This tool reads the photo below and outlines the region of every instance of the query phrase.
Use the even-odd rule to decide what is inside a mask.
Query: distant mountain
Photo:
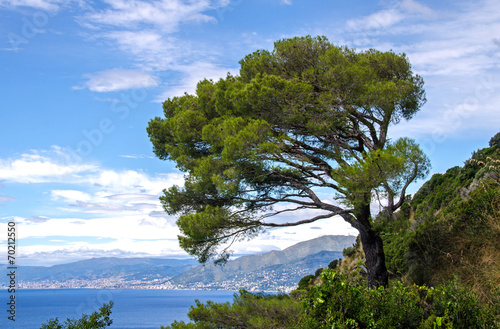
[[[41,281],[45,280],[56,281],[79,280],[92,280],[113,277],[121,277],[132,280],[162,278],[175,276],[188,270],[198,263],[192,259],[168,259],[146,258],[127,258],[105,257],[103,258],[96,258],[48,267],[19,266],[20,280],[25,281]]]
[[[342,250],[354,244],[356,237],[352,236],[325,236],[299,243],[280,251],[275,250],[262,254],[245,256],[229,261],[223,266],[209,264],[198,266],[169,280],[172,284],[192,288],[202,288],[206,287],[236,290],[242,288],[260,290],[270,289],[277,286],[287,287],[296,284],[305,275],[314,273],[318,268],[327,266],[334,259],[342,258]]]

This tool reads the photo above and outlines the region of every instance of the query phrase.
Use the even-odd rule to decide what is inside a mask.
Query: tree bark
[[[388,287],[388,272],[385,263],[385,254],[383,248],[383,243],[379,234],[370,228],[365,228],[360,231],[360,237],[363,248],[365,254],[368,282],[369,287],[375,289],[381,286]]]
[[[359,232],[363,250],[365,254],[365,263],[367,271],[368,284],[370,288],[375,289],[381,286],[386,287],[388,286],[388,272],[386,266],[382,239],[379,234],[372,227],[370,221],[371,216],[369,202],[365,206],[359,207],[356,213],[356,219],[354,220],[347,215],[340,215],[348,222]]]

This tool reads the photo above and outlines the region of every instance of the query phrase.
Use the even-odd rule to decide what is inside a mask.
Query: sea
[[[124,289],[15,289],[15,321],[9,320],[8,303],[11,295],[3,288],[0,295],[0,312],[1,316],[0,323],[0,329],[38,329],[51,318],[58,318],[60,323],[64,323],[67,318],[78,319],[84,314],[90,314],[97,311],[105,302],[114,301],[111,316],[113,323],[107,328],[116,329],[158,329],[162,326],[170,325],[175,320],[188,322],[187,313],[191,305],[195,305],[195,299],[204,302],[209,300],[220,303],[231,301],[235,292],[229,291],[168,290]]]

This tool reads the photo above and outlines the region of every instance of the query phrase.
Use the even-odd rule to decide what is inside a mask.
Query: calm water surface
[[[24,289],[16,291],[16,322],[8,321],[7,304],[9,297],[7,290],[1,290],[0,305],[4,305],[1,310],[0,328],[27,329],[37,329],[51,318],[59,318],[60,322],[68,318],[80,318],[83,313],[90,314],[96,311],[103,304],[112,300],[114,304],[111,316],[113,323],[109,328],[114,329],[158,329],[171,323],[175,320],[181,320],[188,321],[187,312],[190,306],[194,304],[196,299],[205,302],[209,300],[216,302],[226,302],[232,300],[234,292],[224,291],[194,291],[172,290],[98,289]]]

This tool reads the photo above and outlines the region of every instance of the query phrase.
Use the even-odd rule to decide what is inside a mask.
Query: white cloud
[[[152,176],[140,171],[130,170],[115,170],[103,168],[95,164],[89,164],[80,162],[74,163],[70,153],[60,147],[54,146],[52,150],[33,151],[22,155],[18,158],[0,159],[0,180],[11,183],[57,183],[76,184],[82,186],[93,186],[100,187],[107,196],[118,194],[128,195],[132,198],[138,199],[133,193],[149,194],[147,198],[151,195],[157,195],[165,188],[174,184],[183,185],[183,175],[178,173],[160,174]],[[77,195],[82,202],[90,199],[87,194],[74,190],[54,190],[52,196],[76,200]]]
[[[51,219],[50,218],[43,216],[31,216],[27,218],[24,221],[28,223],[42,223],[47,221]]]
[[[26,223],[49,223],[57,219],[48,216],[62,216],[67,215],[88,217],[93,216],[101,217],[105,214],[108,216],[121,218],[126,214],[130,214],[148,218],[150,213],[158,213],[163,212],[159,199],[162,190],[173,185],[183,186],[183,175],[175,173],[150,175],[140,171],[130,170],[115,170],[102,168],[96,165],[79,164],[75,165],[67,165],[63,163],[57,163],[57,159],[51,158],[50,155],[54,156],[54,152],[35,151],[31,154],[23,154],[20,159],[0,160],[0,175],[6,179],[7,183],[42,183],[47,184],[58,183],[58,187],[64,183],[65,189],[55,188],[48,184],[48,193],[47,208],[36,210],[39,214],[47,216],[32,216],[26,219]],[[70,225],[88,226],[88,221],[81,225],[81,219],[75,218]],[[168,216],[150,216],[156,220],[173,220]],[[0,202],[14,201],[9,197],[0,196]],[[116,226],[113,230],[121,230],[121,226]],[[62,235],[69,234],[62,231]],[[78,228],[75,232],[81,232]]]
[[[405,21],[410,17],[416,15],[422,15],[425,17],[433,17],[435,14],[433,10],[426,6],[414,0],[405,0],[398,3],[394,6],[390,8],[381,10],[377,12],[361,18],[353,19],[347,21],[346,26],[349,30],[376,30],[387,29],[395,25],[400,22]]]
[[[89,79],[84,83],[85,87],[92,91],[99,92],[107,92],[139,88],[145,88],[158,85],[157,79],[149,73],[134,70],[114,69],[103,71],[93,74],[88,74],[84,76]],[[74,89],[80,89],[83,87],[74,87]]]
[[[99,203],[85,202],[77,200],[75,203],[70,205],[75,207],[77,212],[94,213],[100,214],[104,212],[118,213],[122,213],[128,211],[135,211],[140,209],[130,206],[123,204],[109,202],[107,203]]]
[[[119,240],[154,240],[177,239],[178,229],[173,222],[165,218],[155,218],[140,214],[125,214],[109,214],[108,216],[86,219],[82,219],[73,217],[63,218],[50,218],[44,221],[33,221],[29,218],[16,217],[16,221],[22,228],[23,239],[38,237],[63,236],[68,237],[90,237],[105,238]],[[153,230],[149,227],[140,224],[146,219],[155,225]],[[82,220],[85,224],[83,225],[79,224]]]
[[[132,159],[137,159],[150,158],[154,158],[154,157],[146,155],[120,155],[120,157]]]
[[[215,18],[206,14],[207,11],[230,6],[230,1],[225,0],[221,1],[197,0],[188,1],[174,0],[140,1],[106,0],[107,7],[102,10],[94,10],[80,17],[79,21],[83,26],[91,28],[92,32],[87,34],[90,40],[100,39],[109,41],[121,50],[130,55],[136,60],[137,66],[147,71],[161,72],[168,71],[175,71],[185,75],[178,88],[173,89],[174,94],[183,94],[185,90],[180,90],[192,74],[186,75],[186,70],[194,71],[201,68],[196,58],[206,58],[206,53],[215,51],[209,48],[201,54],[199,43],[195,46],[183,39],[176,38],[173,34],[178,31],[182,24],[191,23],[203,23],[216,22]],[[106,91],[124,89],[115,83],[107,83],[110,79],[92,75],[86,85],[89,89],[97,91]],[[148,79],[153,86],[156,80]]]
[[[90,195],[81,191],[75,190],[52,190],[51,193],[52,199],[57,200],[62,198],[66,201],[72,202],[81,201],[87,201],[91,199]]]
[[[374,47],[381,50],[392,50],[406,53],[413,67],[413,71],[424,77],[428,101],[419,114],[409,122],[402,122],[391,129],[391,137],[406,136],[430,139],[434,146],[450,138],[456,138],[465,134],[480,130],[494,129],[500,122],[497,106],[499,99],[500,82],[497,78],[499,66],[500,49],[495,42],[495,37],[500,34],[500,2],[489,0],[458,3],[445,12],[430,8],[416,1],[406,0],[367,16],[348,21],[347,25],[352,29],[344,34],[352,39],[351,44],[362,45],[366,48]]]
[[[153,177],[142,172],[133,170],[126,170],[118,171],[106,169],[102,169],[95,175],[90,175],[84,179],[91,184],[101,186],[109,195],[114,194],[123,194],[129,192],[152,194],[157,195],[164,189],[175,184],[176,185],[183,185],[183,175],[175,173],[163,174],[158,174]]]
[[[180,24],[186,22],[205,22],[214,21],[214,18],[202,13],[212,8],[209,0],[202,0],[185,1],[177,0],[137,1],[111,0],[107,0],[108,8],[104,10],[98,10],[84,16],[83,19],[86,23],[123,28],[140,28],[146,25],[150,25],[167,33],[175,32]]]
[[[179,249],[177,241],[144,241],[122,240],[106,244],[91,244],[84,242],[73,243],[63,247],[40,245],[36,245],[23,248],[23,253],[19,255],[18,262],[23,265],[40,266],[49,266],[57,264],[62,264],[97,257],[118,257],[122,258],[137,257],[158,257],[187,258],[187,254]]]
[[[360,19],[350,20],[346,24],[348,29],[353,30],[378,29],[387,28],[403,20],[404,16],[401,12],[395,9],[389,9],[387,10],[383,10]]]
[[[55,264],[93,257],[107,257],[114,256],[118,257],[173,256],[187,256],[187,254],[179,248],[177,237],[179,230],[172,221],[165,218],[151,217],[140,215],[117,215],[89,219],[33,217],[25,218],[19,217],[13,218],[22,232],[24,242],[34,238],[39,238],[64,236],[67,242],[61,242],[56,245],[32,244],[24,246],[21,261],[24,265],[33,264],[43,255],[45,264]],[[6,224],[2,223],[0,227],[4,229]],[[95,238],[89,242],[89,238]]]
[[[168,69],[176,62],[181,60],[182,56],[188,53],[188,46],[183,42],[168,35],[162,34],[158,31],[154,30],[142,29],[143,30],[131,31],[127,30],[105,31],[99,34],[100,37],[110,41],[118,46],[118,48],[124,52],[132,55],[137,61],[139,66],[151,70],[162,71]]]
[[[390,8],[382,10],[367,16],[347,21],[346,25],[352,30],[351,36],[366,46],[384,50],[404,51],[409,57],[413,65],[419,73],[426,76],[433,75],[471,75],[497,66],[499,53],[498,48],[494,41],[494,37],[500,33],[500,3],[488,0],[478,2],[468,7],[458,7],[455,11],[441,12],[432,9],[413,0],[404,0]],[[417,37],[417,42],[398,39],[398,44],[391,43],[381,38],[394,36],[400,38]],[[424,18],[417,21],[410,19],[415,17]]]
[[[157,195],[149,194],[140,194],[128,193],[124,193],[122,194],[117,194],[108,196],[105,198],[112,200],[118,200],[122,201],[124,200],[128,201],[132,200],[137,201],[153,201],[151,200],[157,201],[158,198]]]
[[[417,13],[422,14],[428,16],[433,16],[436,14],[433,10],[426,6],[416,1],[412,0],[402,0],[398,5],[404,12],[411,13]]]
[[[16,200],[16,198],[9,196],[4,195],[0,195],[0,203],[3,202],[12,202]]]
[[[159,101],[162,101],[168,98],[176,96],[181,96],[185,93],[194,94],[196,90],[197,83],[204,79],[211,79],[215,81],[226,77],[228,72],[235,74],[236,69],[221,68],[212,63],[206,62],[197,62],[187,66],[177,66],[176,69],[183,74],[179,84],[169,88],[168,90],[161,95]]]
[[[68,180],[78,180],[77,175],[84,172],[93,172],[97,170],[97,166],[90,164],[68,163],[67,158],[55,157],[57,158],[49,158],[48,153],[54,155],[54,150],[48,152],[42,151],[34,151],[30,154],[22,154],[19,159],[0,159],[0,178],[8,182],[26,183],[60,182]]]
[[[62,2],[61,0],[0,0],[0,6],[7,7],[29,7],[49,11],[53,11],[57,10]]]

